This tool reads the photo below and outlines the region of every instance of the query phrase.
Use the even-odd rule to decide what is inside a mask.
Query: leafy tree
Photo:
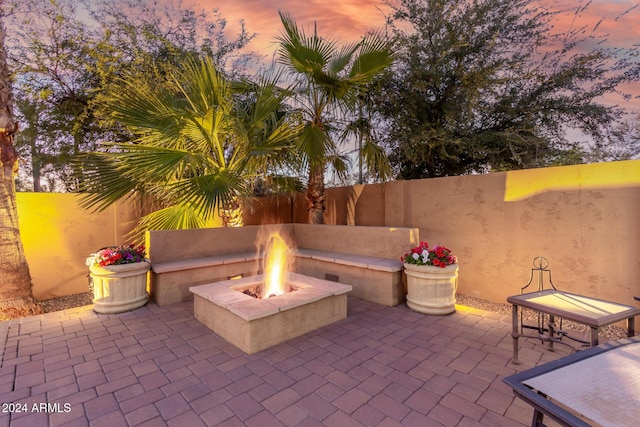
[[[70,136],[71,129],[62,121],[51,120],[49,105],[44,100],[28,96],[23,92],[17,94],[16,103],[18,120],[22,123],[21,130],[15,135],[15,145],[21,159],[21,168],[16,180],[16,185],[19,191],[64,191],[65,187],[62,183],[70,180],[73,172],[69,166],[73,153],[74,145]]]
[[[286,66],[295,80],[294,104],[300,107],[304,115],[305,125],[298,143],[297,150],[304,159],[308,172],[306,196],[310,223],[322,223],[325,206],[324,181],[327,165],[331,164],[340,174],[346,171],[345,159],[340,151],[339,134],[347,129],[345,117],[357,111],[358,98],[366,87],[372,81],[394,61],[392,46],[380,34],[370,33],[357,42],[339,46],[337,42],[320,37],[314,27],[312,35],[307,35],[288,14],[280,12],[280,16],[284,28],[279,38],[278,61]],[[384,172],[387,161],[382,149],[369,139],[361,151],[369,165]]]
[[[28,159],[34,175],[40,177],[42,168],[50,167],[56,170],[60,181],[65,182],[69,188],[73,188],[73,172],[69,166],[69,160],[72,155],[91,146],[91,139],[96,137],[96,128],[88,106],[96,82],[88,64],[91,59],[89,49],[92,36],[85,24],[75,18],[76,6],[74,2],[46,2],[35,0],[24,0],[14,6],[14,23],[12,30],[10,57],[16,76],[16,89],[19,112],[23,119],[25,135],[17,139],[18,147],[24,157]],[[39,183],[34,181],[34,190],[39,190]]]
[[[163,85],[171,71],[177,68],[184,60],[204,55],[210,56],[219,67],[232,74],[242,74],[243,66],[255,56],[239,53],[254,37],[242,28],[235,38],[229,40],[225,35],[226,22],[217,11],[198,11],[193,7],[184,7],[181,1],[162,2],[139,0],[100,1],[66,0],[21,0],[16,2],[10,56],[17,78],[16,92],[26,124],[39,124],[38,129],[30,129],[29,138],[16,140],[19,150],[24,142],[23,154],[30,160],[33,147],[37,147],[36,157],[30,161],[34,175],[40,174],[37,168],[44,168],[42,174],[56,175],[67,190],[78,190],[83,172],[73,168],[71,158],[78,153],[95,149],[101,140],[127,140],[130,136],[125,128],[109,118],[111,92],[120,91],[116,80],[125,76],[136,76],[148,85]]]
[[[568,128],[579,129],[592,139],[602,139],[623,113],[623,108],[605,106],[600,100],[603,95],[619,91],[621,83],[638,82],[640,66],[634,56],[638,52],[604,48],[594,29],[582,27],[554,34],[553,23],[562,11],[543,9],[535,0],[400,0],[391,17],[393,31],[402,50],[393,74],[389,73],[376,97],[377,109],[385,126],[386,144],[395,170],[399,178],[418,178],[582,162],[585,155],[583,148],[567,140]],[[585,51],[579,48],[593,46]]]
[[[596,142],[593,146],[590,153],[590,160],[595,161],[606,161],[625,160],[640,159],[640,115],[625,121],[624,121],[613,129],[606,140]]]
[[[13,113],[14,106],[11,75],[8,67],[5,46],[5,29],[4,24],[5,16],[4,5],[0,0],[0,167],[0,309],[16,306],[23,307],[33,302],[31,278],[20,235],[15,194],[14,176],[17,172],[18,164],[17,154],[13,144],[14,135],[19,126]]]
[[[295,116],[286,113],[284,95],[274,84],[275,77],[259,85],[244,83],[233,86],[217,68],[212,58],[188,61],[181,72],[173,74],[172,85],[151,88],[133,76],[120,82],[121,91],[113,94],[113,119],[127,126],[135,138],[130,142],[104,144],[107,151],[94,153],[85,158],[86,192],[83,202],[86,207],[105,208],[117,200],[137,194],[149,195],[160,204],[161,208],[143,217],[135,233],[150,229],[202,228],[217,210],[221,208],[224,223],[228,226],[241,225],[242,216],[240,198],[252,194],[251,184],[258,177],[279,167],[292,167],[290,155],[298,129]]]

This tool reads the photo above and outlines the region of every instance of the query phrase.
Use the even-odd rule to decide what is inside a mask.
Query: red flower
[[[402,262],[409,264],[434,266],[444,268],[449,265],[456,264],[457,262],[457,258],[451,254],[451,250],[444,246],[436,245],[430,250],[427,242],[421,241],[418,246],[414,247],[401,258]],[[423,254],[426,250],[428,254],[425,257]]]
[[[128,264],[130,263],[141,262],[145,260],[144,245],[137,246],[132,244],[127,246],[116,246],[102,249],[97,252],[87,259],[87,265],[98,265],[103,267],[111,265]]]

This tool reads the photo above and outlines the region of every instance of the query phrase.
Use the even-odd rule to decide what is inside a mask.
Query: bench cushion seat
[[[258,260],[261,257],[255,252],[250,253],[232,254],[180,260],[152,264],[152,271],[155,273],[165,273],[207,267],[219,265]]]
[[[294,250],[294,254],[298,257],[311,259],[345,265],[357,267],[365,269],[389,272],[395,272],[402,271],[403,265],[401,261],[384,258],[325,251],[311,249],[299,248]]]

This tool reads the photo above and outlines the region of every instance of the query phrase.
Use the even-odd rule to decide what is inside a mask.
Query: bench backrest
[[[157,263],[230,254],[244,253],[256,251],[255,243],[257,234],[261,226],[246,226],[235,228],[213,228],[178,230],[155,230],[146,232],[146,246],[148,256],[152,263]]]
[[[208,228],[202,229],[149,231],[146,235],[146,244],[148,256],[152,263],[158,263],[211,256],[253,252],[257,250],[256,243],[258,238],[264,235],[267,230],[278,229],[297,247],[302,248],[394,259],[398,259],[412,247],[418,244],[418,228],[330,225],[292,224],[283,224],[278,226],[258,225],[235,228]]]
[[[325,225],[293,224],[294,239],[299,248],[311,249],[367,256],[372,256],[391,259],[398,259],[413,247],[418,244],[419,230],[415,228],[382,227],[370,226]]]

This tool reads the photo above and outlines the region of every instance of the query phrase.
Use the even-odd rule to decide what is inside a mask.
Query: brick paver
[[[448,316],[427,316],[410,311],[406,306],[386,307],[349,297],[347,319],[253,355],[245,355],[194,319],[192,301],[161,307],[151,303],[130,313],[100,316],[87,307],[0,323],[0,403],[26,406],[27,412],[0,411],[0,427],[62,425],[197,426],[231,425],[260,426],[322,425],[329,426],[429,426],[529,425],[533,409],[515,398],[501,380],[504,376],[559,357],[568,352],[560,346],[552,354],[534,340],[520,340],[522,365],[511,365],[510,317],[473,309],[460,310]]]

